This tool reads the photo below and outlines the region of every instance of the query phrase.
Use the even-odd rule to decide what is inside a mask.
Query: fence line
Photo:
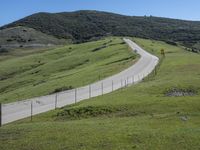
[[[113,76],[98,82],[82,87],[62,92],[59,92],[51,95],[34,98],[23,101],[11,103],[9,104],[0,104],[0,125],[6,124],[14,121],[28,117],[32,117],[31,118],[32,121],[34,115],[42,113],[47,111],[57,109],[55,108],[60,108],[67,105],[74,104],[83,100],[92,98],[93,97],[99,96],[115,91],[119,89],[122,89],[130,85],[135,84],[141,81],[146,77],[152,72],[156,74],[155,67],[158,63],[158,59],[155,56],[151,55],[150,59],[149,57],[149,62],[147,61],[143,65],[142,70],[138,73],[134,73],[139,71],[132,66],[132,67],[131,67],[125,71]],[[148,53],[145,55],[150,56]]]
[[[54,95],[50,95],[45,98],[44,96],[42,97],[31,99],[31,100],[28,104],[28,101],[24,101],[20,103],[16,102],[15,105],[13,102],[11,105],[7,104],[0,104],[0,110],[1,114],[0,123],[1,125],[6,124],[10,122],[15,121],[16,116],[19,115],[18,119],[22,119],[30,116],[32,121],[33,116],[37,114],[51,110],[65,106],[71,104],[75,104],[80,101],[86,99],[106,94],[114,91],[123,88],[141,81],[145,75],[143,75],[142,79],[140,76],[142,75],[138,74],[137,76],[132,75],[117,81],[113,80],[109,83],[102,82],[97,86],[92,86],[92,83],[88,86],[80,88],[77,88],[73,90],[70,90],[70,92],[63,92],[55,93]],[[14,107],[16,111],[11,113],[11,114],[5,112],[7,111]],[[67,98],[71,99],[69,102]],[[28,110],[31,113],[27,113]],[[52,99],[51,103],[50,99]],[[10,116],[13,115],[15,116]]]
[[[117,84],[120,82],[114,82],[112,79],[111,83],[107,83],[107,85],[102,82],[98,86],[94,86],[90,85],[86,87],[81,88],[77,88],[68,92],[64,92],[56,93],[45,98],[44,96],[42,97],[34,98],[29,101],[17,102],[16,102],[9,104],[0,104],[0,125],[5,124],[14,121],[16,117],[19,119],[25,118],[30,116],[32,121],[33,115],[41,113],[44,111],[52,110],[58,108],[62,107],[69,104],[75,104],[80,101],[84,99],[90,99],[88,98],[99,96],[127,86],[127,79],[123,79],[119,81],[123,81],[125,82],[124,86],[123,84]],[[68,98],[70,98],[70,96],[72,100],[68,103],[67,97]],[[72,98],[72,93],[74,93],[74,98]],[[15,111],[10,111],[13,107]],[[52,98],[52,102],[48,101]],[[44,107],[50,107],[48,108],[44,109],[46,108]],[[16,116],[19,115],[19,117]],[[118,86],[121,85],[120,87]],[[50,106],[52,105],[53,107]]]

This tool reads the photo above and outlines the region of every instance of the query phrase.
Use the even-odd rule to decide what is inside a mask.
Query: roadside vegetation
[[[90,99],[82,102],[33,117],[32,123],[29,118],[4,126],[0,128],[0,149],[7,150],[16,150],[35,149],[42,150],[47,149],[51,150],[60,149],[69,149],[92,150],[96,149],[103,150],[119,150],[123,149],[154,150],[167,150],[171,149],[184,150],[199,150],[200,146],[200,106],[200,59],[200,55],[191,52],[185,51],[184,47],[169,45],[164,42],[134,38],[132,39],[144,48],[160,57],[160,50],[164,49],[167,55],[157,69],[157,75],[152,74],[141,83],[106,95]],[[186,96],[169,96],[165,93],[174,89],[191,89],[191,91],[195,91],[194,95]]]

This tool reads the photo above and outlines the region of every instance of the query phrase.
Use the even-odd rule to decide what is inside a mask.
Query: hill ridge
[[[112,13],[108,12],[91,10],[79,10],[81,11],[68,12],[50,13],[46,12],[42,12],[31,15],[9,24],[2,27],[0,27],[0,30],[7,28],[19,26],[23,26],[27,27],[32,28],[48,35],[52,35],[60,39],[71,39],[77,43],[85,42],[91,40],[104,36],[131,36],[149,39],[160,40],[171,42],[177,42],[182,44],[188,47],[193,51],[199,51],[200,47],[200,22],[196,21],[190,21],[149,16],[129,16]]]

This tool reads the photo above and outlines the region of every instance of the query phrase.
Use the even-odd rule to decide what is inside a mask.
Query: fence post
[[[102,94],[103,96],[103,81],[101,84]]]
[[[123,86],[123,82],[121,78],[121,90]]]
[[[114,89],[114,84],[112,79],[112,93]]]
[[[31,101],[31,120],[32,122],[33,112],[33,101]]]
[[[2,103],[0,103],[0,127],[1,127],[3,123],[2,122]]]
[[[77,102],[77,88],[75,88],[75,105]]]
[[[55,110],[57,107],[57,103],[58,93],[56,93],[55,98]]]
[[[91,85],[89,85],[89,98],[91,98]]]

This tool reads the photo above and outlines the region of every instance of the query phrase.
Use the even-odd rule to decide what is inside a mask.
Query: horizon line
[[[2,27],[17,21],[30,16],[35,14],[44,13],[54,14],[65,13],[70,13],[82,11],[95,11],[99,12],[110,13],[124,16],[131,17],[153,17],[158,18],[169,19],[178,20],[185,21],[196,22],[200,22],[200,20],[191,19],[177,18],[164,16],[148,15],[150,14],[146,15],[132,15],[124,13],[115,12],[102,10],[84,9],[79,9],[81,10],[64,11],[55,11],[49,12],[51,11],[47,12],[49,11],[38,11],[25,16],[21,17],[20,18],[15,20],[1,25],[0,23],[0,27]]]

